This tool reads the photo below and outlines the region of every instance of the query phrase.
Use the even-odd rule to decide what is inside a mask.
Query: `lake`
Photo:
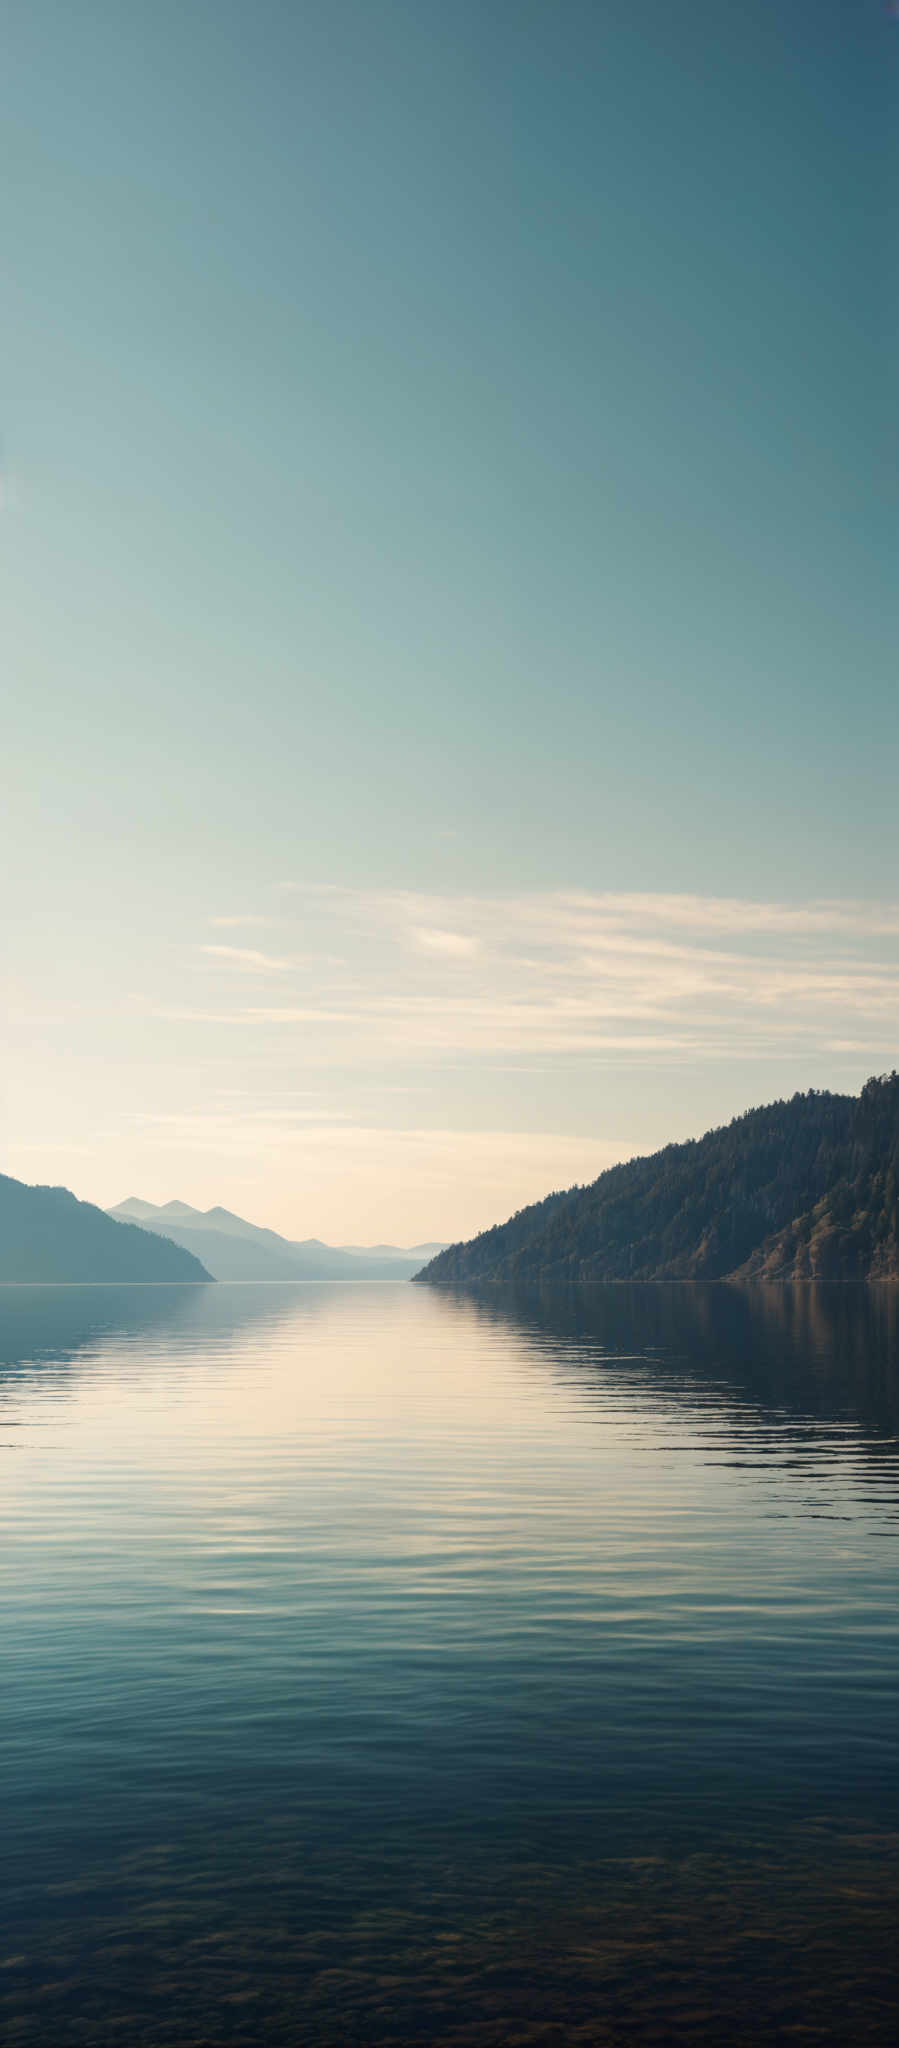
[[[899,1294],[891,1289],[616,1288],[558,1305],[484,1300],[415,1287],[218,1286],[0,1289],[3,1923],[0,2016],[10,2043],[168,2048],[285,2044],[527,2044],[893,2042],[897,2033],[895,1942],[899,1888]]]

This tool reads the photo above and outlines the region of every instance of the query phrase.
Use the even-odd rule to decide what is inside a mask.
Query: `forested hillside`
[[[748,1278],[857,1280],[899,1277],[899,1075],[870,1079],[859,1097],[812,1091],[750,1111],[699,1139],[608,1169],[592,1184],[549,1197],[466,1244],[449,1247],[415,1277],[432,1284],[585,1284],[620,1280],[677,1281]]]
[[[201,1262],[185,1249],[129,1223],[116,1222],[92,1204],[80,1201],[64,1187],[30,1186],[0,1174],[0,1282],[38,1283],[130,1281],[203,1281],[211,1278]]]

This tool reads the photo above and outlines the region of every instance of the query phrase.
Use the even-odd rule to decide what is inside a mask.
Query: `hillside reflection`
[[[213,1282],[206,1284],[127,1284],[0,1287],[0,1390],[23,1377],[50,1375],[58,1383],[61,1374],[71,1373],[115,1347],[134,1353],[146,1348],[147,1357],[183,1354],[184,1360],[220,1357],[239,1345],[245,1333],[276,1327],[300,1307],[309,1312],[318,1295],[336,1291],[291,1285],[227,1285]]]
[[[115,1339],[135,1339],[147,1334],[189,1335],[202,1329],[212,1346],[231,1330],[236,1332],[251,1322],[281,1314],[296,1297],[296,1289],[285,1285],[257,1289],[225,1287],[213,1282],[202,1284],[29,1285],[0,1287],[0,1367],[60,1360]]]
[[[718,1286],[617,1285],[558,1297],[466,1296],[466,1303],[486,1324],[513,1326],[531,1347],[563,1359],[580,1376],[585,1393],[605,1375],[611,1361],[639,1363],[641,1385],[650,1377],[662,1401],[699,1395],[723,1410],[753,1411],[763,1421],[791,1416],[812,1423],[855,1422],[874,1435],[890,1439],[899,1435],[899,1288],[857,1285]]]

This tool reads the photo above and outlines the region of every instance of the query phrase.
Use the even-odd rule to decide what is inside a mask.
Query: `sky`
[[[545,1192],[799,1087],[853,1088],[896,1062],[899,1027],[899,808],[896,803],[896,131],[899,18],[882,0],[644,0],[297,0],[9,1],[4,24],[2,511],[4,1045],[0,1169],[111,1205],[130,1194],[227,1206],[293,1236],[405,1242],[465,1236]]]

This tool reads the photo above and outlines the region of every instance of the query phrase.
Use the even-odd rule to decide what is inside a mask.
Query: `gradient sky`
[[[9,2],[4,23],[2,616],[4,648],[4,1169],[111,1203],[128,1194],[226,1204],[294,1235],[405,1240],[466,1234],[540,1193],[797,1086],[853,1087],[897,1059],[899,963],[895,555],[897,19],[881,0],[591,0],[385,0]]]

